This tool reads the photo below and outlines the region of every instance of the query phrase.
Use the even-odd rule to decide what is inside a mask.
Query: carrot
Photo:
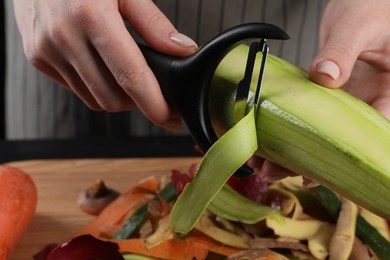
[[[131,216],[136,209],[145,202],[146,198],[152,197],[151,195],[143,192],[137,192],[140,188],[145,189],[156,192],[158,188],[158,180],[154,177],[150,177],[120,196],[107,206],[97,217],[75,234],[75,236],[86,234],[94,235],[97,238],[111,238],[120,228],[127,218]]]
[[[168,239],[157,245],[150,248],[145,248],[144,239],[137,238],[122,240],[114,240],[118,244],[120,252],[134,253],[152,257],[155,257],[165,259],[179,260],[205,259],[210,251],[223,255],[228,256],[243,250],[223,245],[200,232],[192,231],[185,239]]]
[[[17,168],[0,164],[0,259],[4,260],[9,259],[16,245],[26,230],[35,212],[37,201],[37,190],[35,184],[28,174]]]

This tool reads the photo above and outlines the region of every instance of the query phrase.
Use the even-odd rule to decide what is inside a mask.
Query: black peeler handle
[[[146,46],[138,44],[149,66],[152,70],[158,81],[164,96],[169,104],[176,108],[182,116],[184,121],[194,140],[200,147],[203,151],[207,151],[217,139],[217,137],[212,127],[208,109],[208,98],[209,88],[216,69],[225,55],[242,41],[250,39],[277,39],[284,40],[290,38],[285,32],[275,25],[263,23],[250,23],[234,27],[220,34],[200,48],[193,54],[187,57],[175,57],[162,54],[157,52]],[[252,169],[245,165],[238,170],[245,175],[253,173]]]

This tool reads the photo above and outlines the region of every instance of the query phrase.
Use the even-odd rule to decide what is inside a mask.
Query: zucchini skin
[[[274,162],[290,170],[313,180],[329,188],[359,205],[382,217],[390,219],[390,122],[370,106],[340,89],[327,89],[310,81],[305,71],[279,58],[269,55],[267,61],[260,99],[260,103],[256,117],[257,136],[259,148],[256,153],[259,156]],[[221,135],[234,124],[233,107],[237,83],[243,78],[248,46],[240,45],[227,55],[218,68],[211,88],[209,107],[213,125],[218,135]],[[257,82],[253,82],[253,89]]]
[[[216,215],[232,221],[238,221],[242,223],[255,224],[264,219],[271,218],[275,220],[283,223],[284,219],[282,215],[279,210],[270,207],[265,205],[260,204],[249,199],[241,195],[228,185],[224,185],[224,186],[214,198],[207,208]]]

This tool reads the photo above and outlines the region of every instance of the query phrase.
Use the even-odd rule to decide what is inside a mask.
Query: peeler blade
[[[266,39],[262,39],[258,42],[251,43],[248,54],[248,56],[243,79],[238,83],[233,112],[234,121],[237,122],[246,115],[249,110],[254,106],[255,113],[257,113],[258,106],[260,98],[260,93],[263,80],[267,56],[269,52],[269,48],[266,43]],[[255,93],[251,93],[250,88],[251,84],[255,66],[256,57],[259,52],[261,52],[262,56],[256,89]],[[239,177],[244,177],[253,174],[253,169],[246,165],[242,165],[242,170],[236,172],[235,175]]]
[[[238,83],[236,95],[233,114],[235,122],[238,122],[242,118],[243,118],[253,105],[257,111],[257,106],[260,99],[260,92],[263,80],[267,56],[269,52],[269,48],[266,43],[266,39],[261,39],[261,41],[251,43],[250,46],[246,65],[243,79]],[[255,66],[256,57],[259,52],[263,53],[262,54],[262,58],[258,78],[256,89],[254,93],[250,91],[251,84]]]

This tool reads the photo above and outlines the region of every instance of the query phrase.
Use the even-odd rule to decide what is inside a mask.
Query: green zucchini
[[[309,178],[326,186],[359,205],[385,218],[390,219],[390,122],[370,106],[340,89],[329,89],[318,85],[310,81],[305,71],[274,56],[270,55],[267,61],[258,111],[255,116],[258,147],[256,154],[301,175]],[[236,123],[233,105],[238,82],[242,79],[246,62],[248,47],[241,44],[224,58],[217,70],[211,88],[209,107],[213,125],[220,137]],[[251,89],[255,88],[256,82],[252,82]]]
[[[333,190],[359,205],[384,218],[390,218],[390,147],[390,122],[370,106],[342,90],[322,87],[310,81],[305,71],[285,61],[270,55],[267,61],[259,105],[253,110],[253,104],[249,104],[246,110],[250,111],[241,120],[235,112],[244,109],[233,107],[238,83],[243,77],[247,58],[248,46],[240,45],[225,57],[217,69],[211,86],[209,100],[209,110],[213,126],[219,138],[206,154],[202,161],[193,181],[186,187],[174,205],[170,216],[171,226],[174,231],[181,233],[189,232],[231,175],[247,160],[254,154],[274,162],[294,172],[309,178]],[[254,80],[251,84],[251,97],[257,84]],[[259,61],[254,70],[259,71]]]

